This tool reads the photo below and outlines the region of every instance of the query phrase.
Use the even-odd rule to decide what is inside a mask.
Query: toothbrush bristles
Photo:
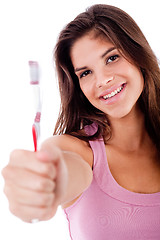
[[[35,85],[39,84],[39,66],[37,61],[29,61],[28,64],[29,62],[30,72],[30,84]]]

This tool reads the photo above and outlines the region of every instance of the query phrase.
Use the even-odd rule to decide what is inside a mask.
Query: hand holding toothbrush
[[[66,180],[66,169],[60,149],[53,145],[50,149],[47,148],[48,144],[44,147],[37,151],[38,147],[38,142],[40,134],[41,101],[40,95],[39,78],[39,67],[37,62],[29,61],[31,79],[30,84],[32,85],[34,93],[36,114],[32,128],[33,139],[34,143],[34,152],[26,150],[15,150],[11,153],[9,162],[7,166],[3,169],[2,174],[5,180],[5,184],[4,191],[8,199],[11,212],[18,217],[24,221],[29,222],[35,222],[35,220],[45,220],[49,219],[55,215],[59,202],[59,197],[57,196],[63,195],[64,191],[61,185],[65,186]],[[57,181],[57,174],[58,174],[60,181]],[[57,173],[57,169],[62,169]],[[62,181],[65,184],[61,184]]]

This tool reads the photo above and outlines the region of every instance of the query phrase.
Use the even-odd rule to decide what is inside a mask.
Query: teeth
[[[103,96],[103,97],[105,100],[114,96],[120,92],[123,88],[122,86],[120,87],[114,91],[107,95]]]

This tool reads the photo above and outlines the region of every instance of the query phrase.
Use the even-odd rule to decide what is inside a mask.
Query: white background
[[[53,49],[55,45],[57,37],[61,29],[78,14],[83,11],[89,6],[96,3],[105,3],[117,6],[129,13],[136,21],[143,31],[157,56],[160,57],[160,35],[159,31],[160,27],[159,6],[159,1],[136,0],[132,1],[124,0],[108,0],[104,1],[84,0],[67,0],[56,0],[1,0],[0,5],[0,157],[0,170],[7,164],[10,152],[16,148],[23,148],[31,150],[33,149],[31,130],[32,121],[34,116],[31,97],[31,87],[29,84],[29,75],[28,60],[35,60],[39,61],[41,68],[41,85],[43,89],[43,105],[41,127],[41,141],[52,135],[59,108],[59,99],[52,55]],[[68,228],[66,220],[60,207],[55,217],[49,221],[36,224],[28,224],[23,222],[11,214],[8,209],[8,203],[3,193],[3,188],[4,182],[0,175],[0,240],[7,240],[13,239],[20,240],[26,240],[30,239],[49,240],[53,239],[62,240],[69,240]]]

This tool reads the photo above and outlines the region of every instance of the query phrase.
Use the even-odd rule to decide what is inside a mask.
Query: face
[[[132,111],[136,109],[136,104],[139,97],[142,92],[144,84],[144,80],[141,72],[136,66],[132,64],[124,58],[118,49],[116,49],[114,45],[103,38],[94,38],[91,33],[81,38],[76,41],[71,50],[71,58],[75,72],[78,77],[81,89],[84,94],[91,104],[106,114],[110,119],[115,118],[121,118],[127,115]]]

